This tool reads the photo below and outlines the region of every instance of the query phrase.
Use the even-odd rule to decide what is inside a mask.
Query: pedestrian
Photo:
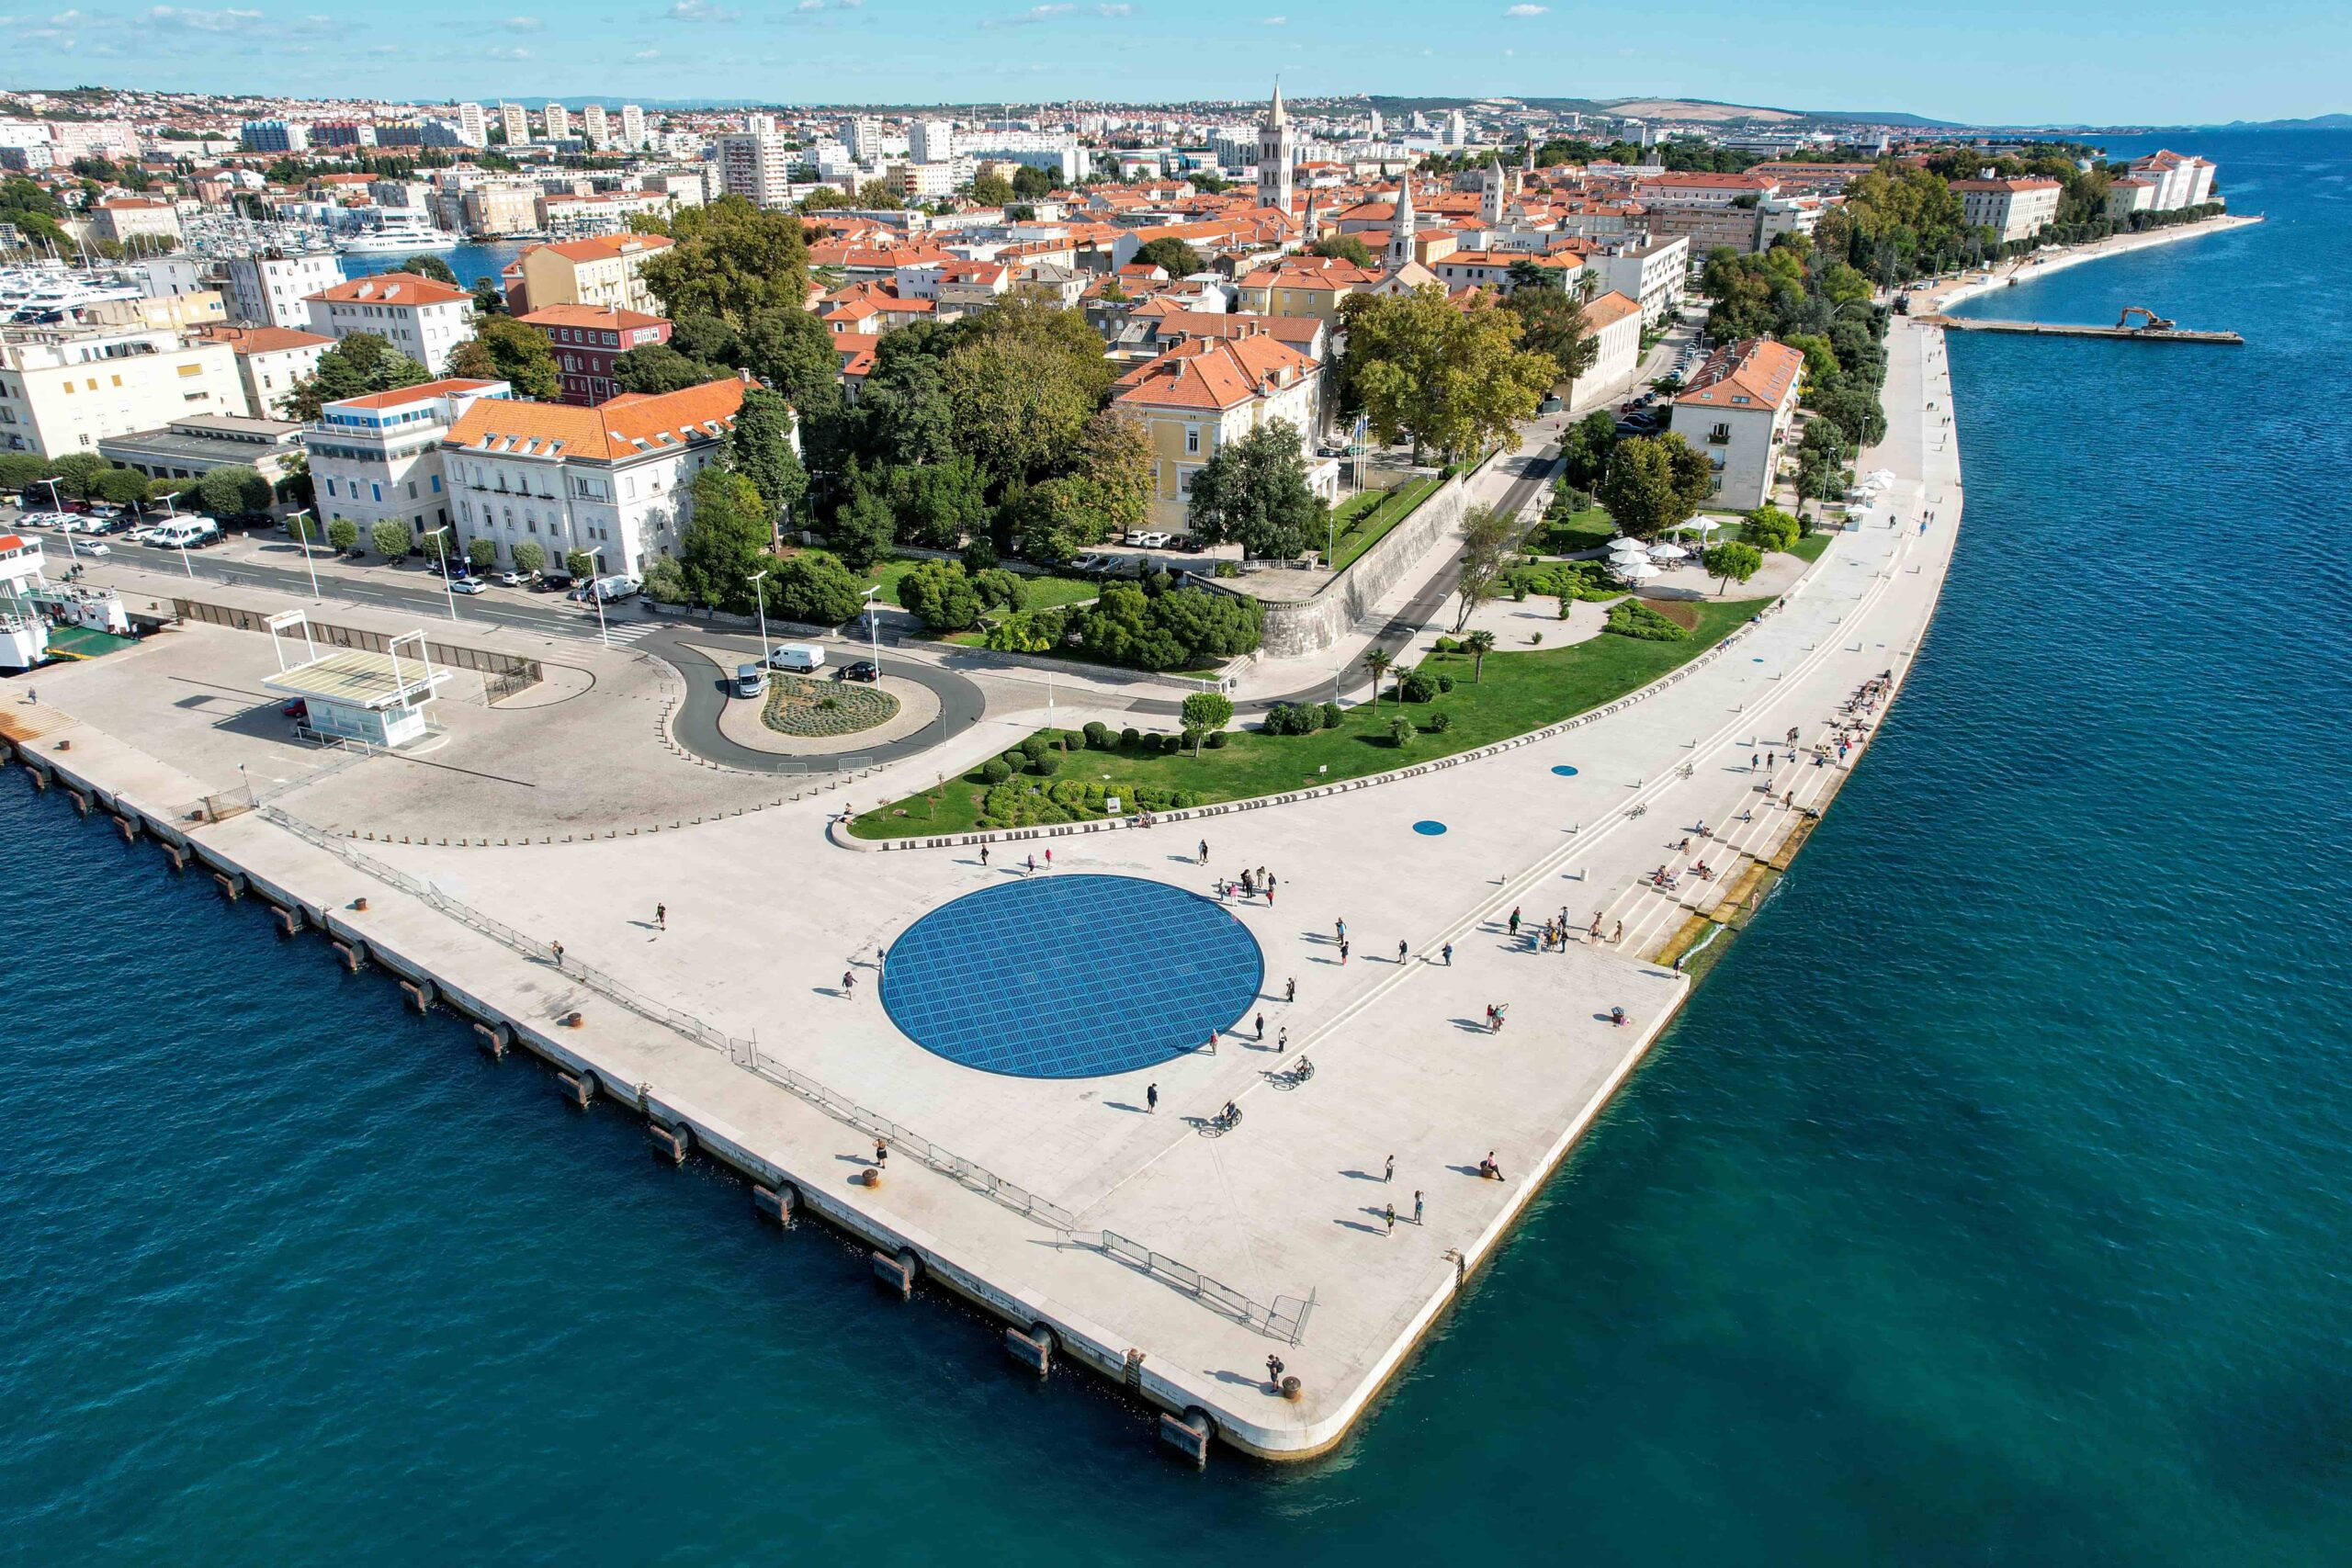
[[[1750,769],[1751,773],[1757,771],[1758,765],[1758,756],[1752,752],[1751,757]]]
[[[984,869],[988,866],[989,859],[989,850],[988,844],[984,842],[980,847],[979,855],[979,863]]]
[[[1270,880],[1265,888],[1267,907],[1272,908],[1274,902],[1274,887]]]
[[[876,953],[875,964],[878,981],[882,976],[887,960],[887,948],[881,944],[877,943]]]
[[[1148,1113],[1155,1115],[1159,1096],[1156,1082],[1151,1082],[1147,1086],[1147,1097]]]
[[[1286,1025],[1281,1029],[1278,1039],[1277,1055],[1286,1054],[1287,1048],[1287,1030]]]
[[[1449,942],[1443,945],[1442,951],[1443,961],[1446,966],[1452,967],[1453,948]]]
[[[1346,929],[1344,918],[1335,920],[1335,941],[1344,942],[1346,939]]]
[[[1423,1224],[1424,1204],[1424,1194],[1419,1189],[1414,1191],[1414,1204],[1412,1223],[1418,1227]]]
[[[1408,945],[1405,940],[1400,940],[1397,946],[1397,953],[1396,962],[1400,964],[1406,964],[1408,954]]]
[[[1255,1016],[1255,1030],[1257,1041],[1262,1044],[1265,1021],[1261,1011]]]
[[[1279,1392],[1284,1370],[1284,1363],[1278,1356],[1270,1354],[1266,1359],[1270,1383]]]
[[[657,928],[662,931],[666,931],[666,904],[657,902],[656,916]]]
[[[842,979],[842,987],[844,996],[854,999],[855,979],[853,971],[845,970]]]
[[[28,687],[27,691],[27,700],[28,705],[37,705],[38,702],[37,690]]]
[[[1276,884],[1276,880],[1272,874],[1261,870],[1261,874],[1266,886],[1269,901],[1271,903]]]
[[[1515,906],[1509,918],[1508,924],[1510,935],[1515,938],[1519,932],[1521,922],[1521,908]]]
[[[1349,942],[1342,941],[1340,944],[1340,962],[1342,966],[1346,965],[1349,958],[1351,947]]]
[[[1286,979],[1285,997],[1285,1003],[1295,1003],[1296,983],[1295,976]]]
[[[1383,1182],[1386,1183],[1392,1181],[1395,1166],[1395,1157],[1392,1154],[1386,1156],[1384,1168]]]
[[[1037,868],[1034,852],[1026,856],[1026,874],[1034,875]]]
[[[1052,868],[1053,852],[1049,846],[1045,851],[1045,860],[1046,872],[1050,872]]]
[[[551,950],[555,964],[560,971],[563,967],[565,949],[560,941],[551,942]]]
[[[1205,865],[1209,853],[1208,846],[1204,839],[1199,842],[1198,851],[1198,861],[1200,864]]]
[[[1622,942],[1623,932],[1623,923],[1621,918],[1615,923],[1614,931],[1611,941],[1612,945]]]
[[[1216,1054],[1221,1032],[1212,1027],[1206,1043],[1206,1050],[1211,1055]]]
[[[1590,942],[1597,944],[1600,942],[1600,931],[1602,920],[1602,913],[1597,910],[1588,933]]]
[[[887,1167],[888,1145],[884,1139],[877,1137],[875,1145],[875,1164],[877,1168]]]
[[[1386,1235],[1392,1235],[1396,1220],[1395,1204],[1392,1202],[1385,1205],[1383,1214]]]

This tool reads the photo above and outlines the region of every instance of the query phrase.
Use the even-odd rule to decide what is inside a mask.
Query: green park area
[[[1764,608],[1768,600],[1657,603],[1649,617],[1572,646],[1487,653],[1433,652],[1403,682],[1435,694],[1425,703],[1398,700],[1396,672],[1383,682],[1383,699],[1337,712],[1337,726],[1322,728],[1329,715],[1310,705],[1293,712],[1315,717],[1316,728],[1283,735],[1262,728],[1218,732],[1194,750],[1171,732],[1041,730],[1016,751],[932,789],[863,814],[851,826],[859,838],[882,839],[1102,818],[1106,795],[1118,795],[1124,814],[1252,797],[1356,778],[1454,754],[1528,732],[1604,705],[1671,671],[1716,644]]]
[[[1443,482],[1435,476],[1420,476],[1389,491],[1367,490],[1347,499],[1332,509],[1336,536],[1329,565],[1332,570],[1343,570],[1418,507]]]
[[[1023,606],[1027,608],[1051,608],[1083,603],[1095,598],[1101,588],[1093,580],[1066,575],[1021,573],[1024,589]],[[881,602],[900,606],[899,586],[905,576],[928,558],[910,556],[895,556],[877,561],[870,571],[858,577],[859,589],[879,585]]]

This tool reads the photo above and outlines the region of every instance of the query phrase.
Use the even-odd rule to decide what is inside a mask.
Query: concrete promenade
[[[1937,604],[1961,510],[1941,334],[1899,319],[1890,334],[1889,438],[1861,460],[1901,479],[1860,529],[1840,536],[1780,606],[1682,675],[1557,736],[1453,767],[1275,807],[1216,810],[1166,825],[1001,845],[986,868],[967,848],[847,853],[825,840],[832,814],[927,786],[958,763],[943,749],[801,800],[738,802],[682,830],[612,829],[504,846],[326,840],[255,812],[189,827],[187,804],[223,786],[212,752],[132,743],[74,712],[98,667],[42,673],[38,716],[14,693],[0,717],[40,765],[100,789],[368,952],[664,1124],[1018,1325],[1044,1325],[1071,1355],[1249,1452],[1302,1458],[1337,1442],[1644,1054],[1686,994],[1682,976],[1651,961],[1704,897],[1645,886],[1653,870],[1740,849],[1769,853],[1841,771],[1786,761],[1767,779],[1749,756],[1826,736],[1857,687],[1885,671],[1902,680]],[[1266,1045],[1238,1037],[1147,1072],[1061,1081],[1000,1077],[956,1066],[904,1039],[872,998],[876,953],[931,908],[1023,872],[1019,858],[1051,845],[1056,876],[1106,871],[1206,893],[1212,877],[1265,865],[1280,877],[1279,903],[1233,906],[1264,951]],[[367,773],[413,765],[380,758],[287,790],[273,805],[295,824],[338,821],[336,793]],[[1532,924],[1563,910],[1579,933],[1600,913],[1604,940],[1542,953],[1506,928],[1514,907]],[[861,1186],[879,1126],[900,1141],[880,1187]],[[1295,1402],[1265,1385],[1269,1352],[1302,1381]],[[1229,1099],[1245,1119],[1223,1137],[1195,1124]],[[992,705],[983,730],[1046,717]],[[1677,847],[1702,821],[1727,838]],[[1482,1026],[1487,1004],[1510,1010],[1499,1034]],[[1302,1085],[1284,1074],[1305,1054],[1318,1070]],[[1055,723],[1089,717],[1066,692]],[[1344,918],[1353,948],[1344,964],[1332,935]],[[1506,1179],[1478,1176],[1490,1150]]]

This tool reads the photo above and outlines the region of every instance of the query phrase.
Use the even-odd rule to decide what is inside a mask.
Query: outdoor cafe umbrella
[[[1661,574],[1661,569],[1645,559],[1629,558],[1612,563],[1612,570],[1623,579],[1630,583],[1636,583]]]
[[[1611,553],[1624,555],[1637,555],[1645,553],[1647,547],[1642,541],[1629,537],[1619,537],[1611,541],[1608,547]]]
[[[1653,560],[1672,560],[1686,558],[1690,552],[1680,546],[1668,542],[1661,542],[1651,547],[1647,553]]]

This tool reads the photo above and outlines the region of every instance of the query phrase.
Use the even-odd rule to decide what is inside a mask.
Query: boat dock
[[[1924,323],[1950,330],[2028,334],[2242,345],[2245,340],[2236,332],[2106,325],[2038,322],[2024,321],[1957,317],[1939,313],[1917,317]]]

